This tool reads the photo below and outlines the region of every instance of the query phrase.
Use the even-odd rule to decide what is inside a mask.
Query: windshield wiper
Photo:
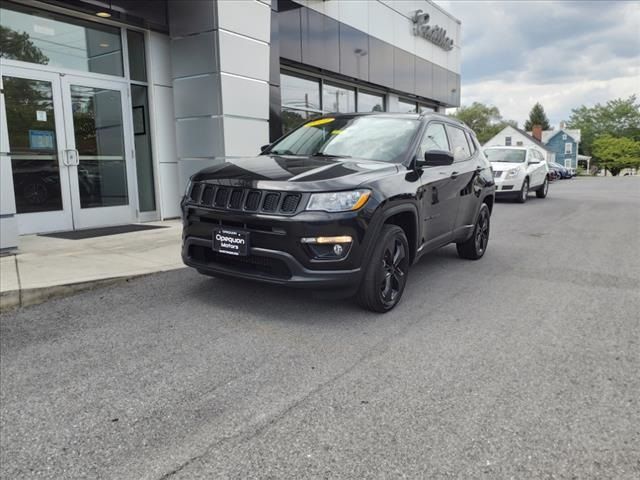
[[[329,154],[321,152],[316,152],[311,155],[313,157],[318,157],[337,158],[352,158],[351,156],[345,155],[339,155]]]

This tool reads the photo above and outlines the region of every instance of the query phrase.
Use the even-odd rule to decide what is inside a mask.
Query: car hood
[[[523,166],[526,164],[519,162],[491,162],[491,166],[494,172],[495,171],[503,171],[508,170],[519,167]]]
[[[355,159],[349,159],[326,157],[315,157],[263,155],[253,158],[228,159],[223,163],[202,170],[193,176],[191,180],[239,187],[293,191],[312,191],[343,190],[357,187],[361,184],[398,171],[399,164]]]

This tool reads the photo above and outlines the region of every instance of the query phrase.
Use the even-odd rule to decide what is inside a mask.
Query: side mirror
[[[264,145],[263,144],[260,148],[261,153],[263,153],[268,149],[270,145],[268,144]]]
[[[416,163],[418,167],[425,167],[446,166],[451,165],[454,161],[454,157],[452,153],[448,151],[440,150],[429,150],[424,155],[424,160],[418,160]]]

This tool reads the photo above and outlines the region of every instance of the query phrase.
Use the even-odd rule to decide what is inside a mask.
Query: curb
[[[157,272],[148,272],[139,274],[107,278],[75,283],[66,284],[47,287],[8,291],[0,293],[0,313],[5,313],[23,307],[39,304],[51,299],[65,297],[77,293],[101,287],[115,284],[150,275]]]

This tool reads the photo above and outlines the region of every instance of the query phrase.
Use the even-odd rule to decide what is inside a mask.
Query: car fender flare
[[[375,240],[378,236],[383,226],[389,218],[397,214],[408,212],[412,214],[415,224],[415,236],[414,243],[416,251],[410,253],[413,260],[417,255],[417,249],[420,244],[419,240],[420,236],[419,212],[417,206],[412,203],[405,203],[405,204],[393,206],[386,208],[382,205],[379,211],[375,214],[376,220],[371,226],[367,236],[367,240],[365,250],[363,256],[363,263],[369,261],[372,252],[375,245]]]

